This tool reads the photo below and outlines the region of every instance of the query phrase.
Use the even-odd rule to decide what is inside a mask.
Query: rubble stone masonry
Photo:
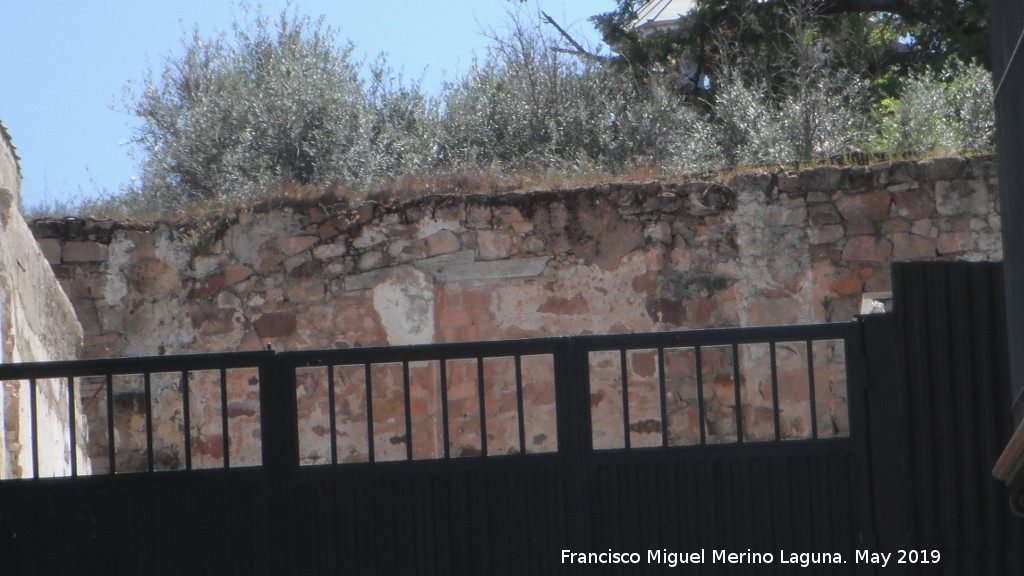
[[[574,189],[477,195],[434,195],[421,198],[353,204],[338,200],[280,201],[271,206],[241,211],[221,221],[145,225],[76,219],[36,221],[32,230],[76,310],[85,332],[84,358],[262,349],[286,350],[519,338],[523,337],[845,321],[856,315],[862,293],[890,290],[890,264],[907,260],[1001,260],[995,157],[981,156],[886,162],[866,167],[821,167],[786,173],[742,172],[722,182],[659,182],[610,184]]]

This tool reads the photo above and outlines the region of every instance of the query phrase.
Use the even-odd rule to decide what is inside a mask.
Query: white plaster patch
[[[106,267],[106,283],[104,291],[105,304],[112,307],[120,305],[128,293],[127,267],[131,265],[131,252],[136,245],[121,232],[113,238],[109,246]]]
[[[433,342],[435,331],[435,308],[433,284],[428,275],[411,267],[400,267],[390,271],[386,280],[373,287],[373,305],[380,317],[388,338],[388,342],[393,345],[420,344]]]
[[[173,238],[170,230],[162,227],[156,236],[155,251],[156,258],[170,264],[180,273],[184,272],[190,268],[192,259],[189,251],[182,242],[177,241]]]

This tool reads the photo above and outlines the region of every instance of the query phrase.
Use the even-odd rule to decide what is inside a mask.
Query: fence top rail
[[[855,334],[859,327],[859,320],[845,322],[799,325],[746,327],[629,334],[592,335],[578,337],[577,344],[588,351],[599,351],[625,349],[646,349],[700,346],[704,347],[725,345],[776,342],[832,340],[846,339]]]
[[[0,380],[18,380],[94,376],[174,372],[258,367],[274,356],[273,350],[157,356],[102,359],[71,360],[47,362],[34,362],[10,364],[0,364]]]

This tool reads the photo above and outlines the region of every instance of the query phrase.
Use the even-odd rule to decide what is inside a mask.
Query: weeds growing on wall
[[[834,46],[794,25],[793,53],[766,65],[734,46],[729,62],[714,64],[711,89],[696,96],[637,81],[640,76],[557,50],[563,41],[523,12],[511,15],[505,29],[490,32],[491,46],[467,71],[433,96],[393,71],[384,55],[369,64],[353,61],[352,46],[322,22],[285,11],[274,19],[256,12],[229,32],[209,38],[196,32],[184,39],[181,53],[168,59],[162,69],[130,88],[126,107],[142,121],[133,141],[141,164],[140,182],[118,194],[77,208],[112,215],[155,215],[254,200],[286,185],[332,186],[369,192],[416,188],[399,183],[457,182],[463,173],[475,180],[506,181],[517,174],[595,175],[654,169],[664,173],[703,172],[756,165],[822,162],[856,151],[925,154],[933,150],[965,152],[992,148],[994,135],[990,76],[982,67],[956,61],[938,75],[918,74],[905,77],[898,97],[872,102],[865,78],[847,61],[838,66]]]

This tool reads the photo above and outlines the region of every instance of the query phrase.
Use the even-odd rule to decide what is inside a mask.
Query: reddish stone
[[[334,220],[327,220],[318,225],[317,236],[323,241],[329,240],[335,237],[339,232]]]
[[[935,202],[933,197],[927,190],[920,188],[915,188],[902,192],[893,194],[894,204],[898,216],[912,220],[917,220],[930,217],[935,210]]]
[[[808,217],[811,223],[815,225],[822,226],[830,224],[837,224],[841,222],[840,214],[833,205],[826,203],[814,204],[808,207]]]
[[[207,436],[200,436],[195,439],[196,452],[201,455],[207,456],[213,459],[223,459],[223,436],[218,434]]]
[[[969,232],[952,232],[950,233],[940,233],[938,237],[936,248],[939,254],[943,255],[953,253],[962,252],[973,246],[974,236]]]
[[[655,279],[656,275],[655,273],[649,271],[641,275],[635,277],[632,282],[632,289],[639,294],[644,294],[653,295],[656,287]]]
[[[559,296],[553,296],[548,298],[537,310],[537,312],[561,315],[574,315],[585,314],[590,311],[587,301],[580,295],[578,294],[569,299]]]
[[[656,372],[656,357],[654,353],[650,351],[633,352],[630,357],[632,370],[639,376],[649,378],[654,376]]]
[[[236,265],[230,265],[225,268],[223,276],[223,285],[228,286],[233,285],[246,279],[252,275],[253,271],[252,269],[246,266]]]
[[[354,209],[353,219],[356,223],[361,224],[368,222],[373,219],[377,202],[368,202],[359,206]]]
[[[846,224],[845,233],[847,237],[867,235],[874,235],[879,231],[877,222],[864,219],[852,220]]]
[[[217,274],[197,282],[195,286],[189,295],[189,299],[202,299],[210,296],[219,291],[224,285],[224,274]]]
[[[918,236],[906,233],[898,233],[893,235],[893,258],[899,260],[925,260],[934,258],[936,254],[936,240],[933,238]]]
[[[836,294],[845,295],[850,295],[862,292],[862,279],[853,275],[848,275],[835,279],[830,285],[830,290]]]
[[[296,332],[297,325],[297,321],[295,313],[291,312],[275,312],[264,314],[253,322],[253,326],[259,336],[264,339],[288,336]]]
[[[96,262],[105,261],[107,257],[107,246],[94,242],[89,241],[85,242],[75,242],[69,241],[64,244],[63,251],[63,261],[68,262]]]
[[[857,236],[848,239],[842,253],[843,260],[848,261],[861,261],[882,262],[891,256],[892,252],[892,243],[887,240],[872,236]]]
[[[888,190],[883,189],[863,194],[845,194],[836,200],[836,206],[844,219],[848,221],[860,219],[864,219],[877,221],[887,219],[889,215],[892,199]]]

